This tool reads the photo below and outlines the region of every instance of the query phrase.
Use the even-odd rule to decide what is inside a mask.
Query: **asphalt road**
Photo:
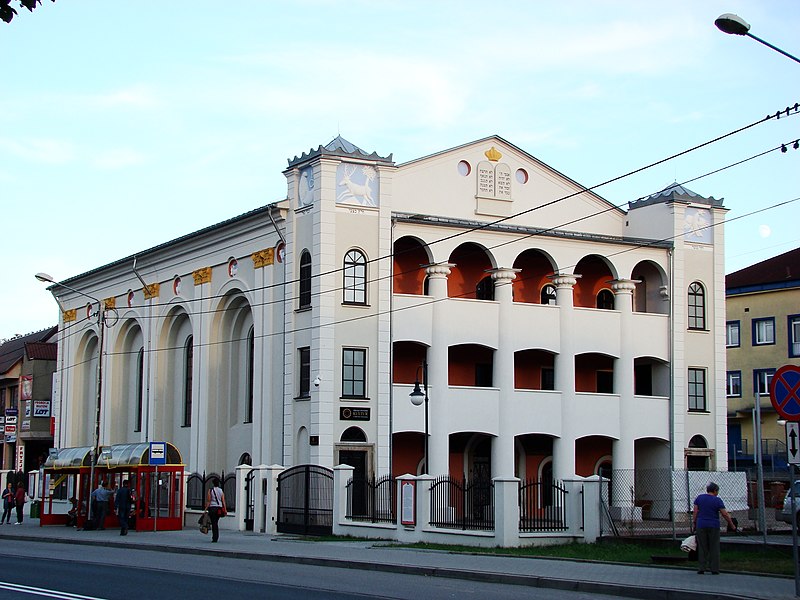
[[[124,600],[156,600],[182,598],[202,600],[208,598],[253,598],[275,600],[349,600],[371,598],[383,598],[397,600],[442,600],[446,599],[473,600],[518,600],[522,599],[549,600],[597,600],[600,596],[583,593],[398,574],[312,566],[293,563],[269,563],[209,556],[179,555],[120,548],[75,546],[64,544],[46,544],[15,541],[5,546],[5,556],[0,564],[0,599],[38,598]]]

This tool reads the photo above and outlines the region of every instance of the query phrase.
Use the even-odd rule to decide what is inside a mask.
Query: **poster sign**
[[[33,400],[33,417],[51,417],[51,404],[49,400]]]
[[[401,485],[401,524],[412,526],[416,524],[415,515],[415,483],[410,481],[404,481]]]
[[[16,425],[18,420],[18,418],[16,414],[14,415],[6,415],[5,420],[5,424],[8,425]]]
[[[32,386],[33,376],[29,375],[20,376],[20,400],[31,400],[33,395],[33,391]]]

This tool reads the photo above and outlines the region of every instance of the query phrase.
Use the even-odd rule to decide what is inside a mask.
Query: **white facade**
[[[412,472],[536,479],[596,474],[604,469],[679,468],[724,469],[726,444],[723,239],[721,202],[673,186],[623,211],[497,136],[396,166],[389,158],[364,153],[341,138],[289,162],[287,199],[146,251],[130,257],[63,282],[116,308],[106,311],[100,445],[163,439],[178,446],[191,472],[230,471],[244,460],[257,464],[350,464],[365,475]],[[59,423],[56,443],[60,448],[93,444],[98,328],[86,312],[87,299],[56,285],[51,289],[68,309],[62,316],[66,408]],[[423,466],[425,406],[413,406],[407,397],[424,371],[427,375],[429,421],[428,470]]]

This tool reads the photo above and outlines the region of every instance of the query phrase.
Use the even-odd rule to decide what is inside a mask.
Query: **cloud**
[[[162,104],[158,96],[151,88],[144,86],[134,86],[132,87],[81,97],[81,102],[96,108],[126,108],[149,109],[156,108]]]
[[[762,224],[758,226],[758,231],[761,238],[767,238],[771,236],[772,232],[771,228],[768,224]]]
[[[0,152],[4,152],[27,161],[52,164],[65,164],[75,159],[76,155],[75,148],[71,143],[55,139],[37,138],[21,140],[7,138],[0,138]]]
[[[100,169],[117,169],[140,164],[146,162],[146,156],[134,150],[126,148],[119,148],[105,152],[101,155],[96,157],[92,162],[93,166]]]

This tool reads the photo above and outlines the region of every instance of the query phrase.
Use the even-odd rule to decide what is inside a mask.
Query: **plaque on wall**
[[[340,420],[369,421],[371,410],[369,407],[340,407]]]

